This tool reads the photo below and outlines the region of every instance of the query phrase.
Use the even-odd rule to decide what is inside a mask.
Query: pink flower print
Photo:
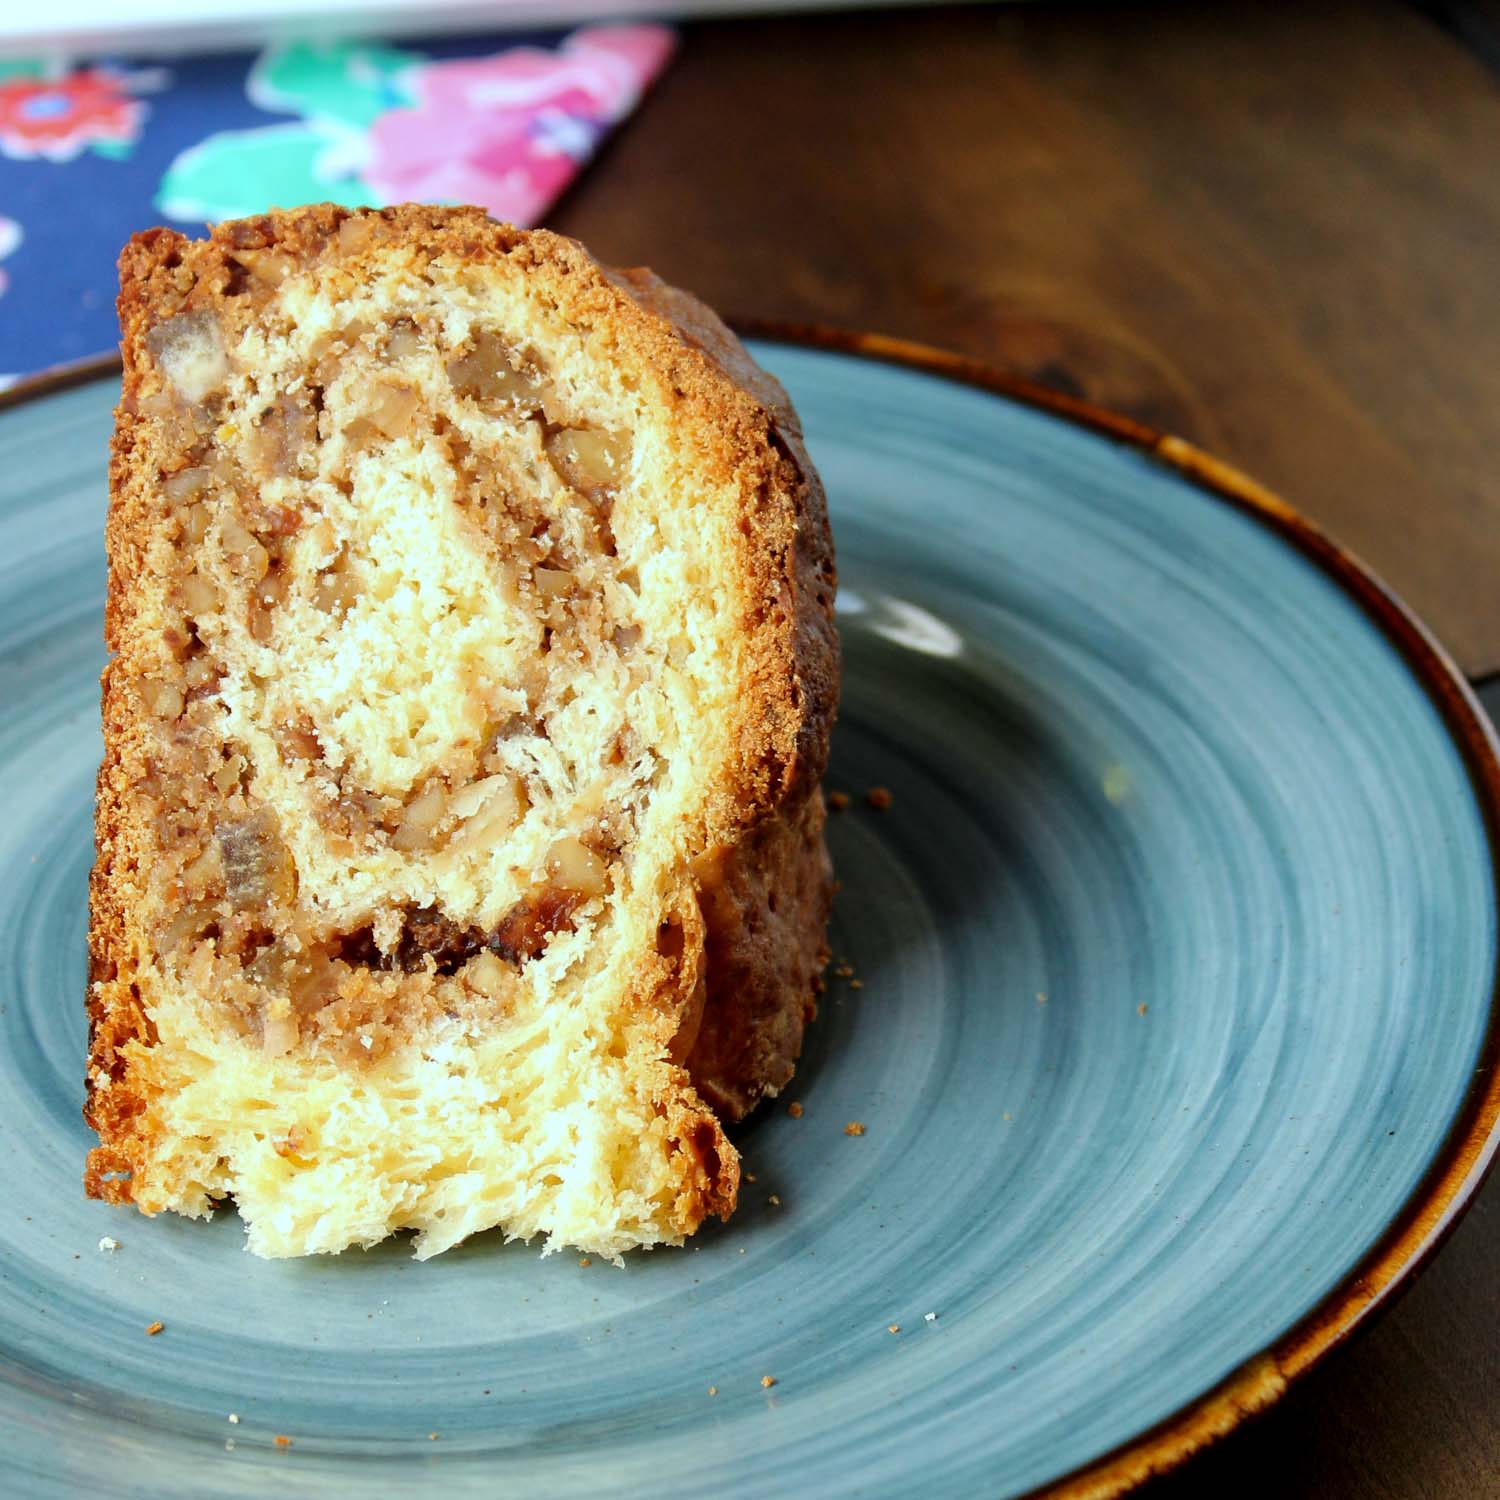
[[[53,161],[68,161],[91,145],[125,147],[136,141],[146,106],[128,96],[119,78],[104,69],[88,68],[54,79],[21,76],[0,82],[0,153],[20,160],[40,157]]]
[[[383,113],[369,128],[369,154],[361,176],[386,203],[411,200],[478,204],[494,215],[524,226],[535,223],[586,161],[609,126],[626,114],[669,58],[676,39],[668,28],[647,26],[586,28],[571,35],[556,52],[521,47],[486,58],[431,64],[414,69],[407,80],[417,103]]]

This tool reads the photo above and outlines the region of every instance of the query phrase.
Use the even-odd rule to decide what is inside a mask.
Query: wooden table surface
[[[727,311],[869,328],[956,349],[1192,439],[1272,486],[1365,558],[1420,612],[1471,675],[1500,670],[1500,5],[1215,3],[1109,8],[1039,5],[714,23],[688,27],[676,65],[551,219],[617,263],[646,263]],[[1493,1180],[1434,1265],[1386,1318],[1259,1418],[1152,1490],[1173,1500],[1244,1493],[1325,1500],[1500,1497],[1500,1180]]]

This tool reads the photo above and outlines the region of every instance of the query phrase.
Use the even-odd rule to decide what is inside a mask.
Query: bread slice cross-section
[[[833,562],[823,495],[786,396],[706,307],[643,272],[604,269],[572,240],[492,223],[479,210],[408,207],[352,213],[326,205],[220,225],[202,242],[159,229],[135,237],[121,257],[124,379],[111,460],[104,728],[90,916],[89,1192],[145,1210],[201,1215],[232,1195],[259,1255],[334,1252],[410,1228],[424,1257],[488,1228],[608,1255],[682,1238],[736,1203],[739,1157],[721,1128],[788,1083],[813,1008],[832,886],[819,788],[837,692]]]

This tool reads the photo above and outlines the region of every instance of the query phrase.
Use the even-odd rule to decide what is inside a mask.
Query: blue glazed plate
[[[116,384],[108,376],[11,401],[0,415],[0,1137],[0,1488],[23,1495],[440,1495],[1012,1495],[1072,1477],[1112,1494],[1264,1403],[1384,1298],[1452,1222],[1494,1150],[1495,756],[1457,677],[1380,588],[1273,501],[1186,448],[1093,413],[1074,421],[996,392],[996,379],[908,351],[904,367],[819,348],[760,345],[757,352],[793,393],[830,494],[840,555],[846,684],[830,782],[854,799],[830,829],[842,883],[832,944],[855,978],[834,976],[793,1091],[803,1116],[769,1107],[739,1134],[750,1173],[738,1216],[685,1248],[588,1266],[485,1236],[424,1265],[400,1242],[331,1259],[267,1264],[242,1253],[239,1221],[151,1220],[82,1199],[82,996],[103,583],[104,454]],[[882,813],[862,799],[877,784],[895,799]]]

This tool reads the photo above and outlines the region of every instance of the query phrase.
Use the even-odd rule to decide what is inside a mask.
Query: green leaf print
[[[364,129],[386,110],[414,102],[405,77],[413,67],[426,61],[421,54],[355,43],[324,45],[298,43],[268,50],[257,59],[247,82],[247,97],[260,108],[297,114],[312,120],[333,122],[357,129]]]
[[[290,123],[257,129],[216,133],[178,156],[166,172],[155,201],[158,210],[171,219],[210,222],[262,212],[271,207],[292,207],[311,202],[330,201],[350,207],[375,204],[379,201],[358,177],[365,144],[361,132],[326,126]]]

